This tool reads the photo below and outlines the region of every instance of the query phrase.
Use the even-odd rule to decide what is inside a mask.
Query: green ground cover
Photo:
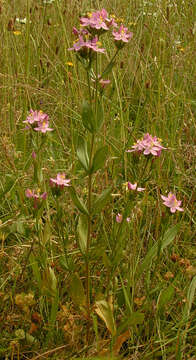
[[[0,0],[0,177],[0,359],[97,359],[196,360],[196,307],[195,298],[196,282],[195,209],[196,129],[195,116],[196,100],[195,83],[196,5],[194,1],[172,0],[145,1],[141,0],[85,1],[73,0]],[[90,33],[82,35],[86,42],[79,51],[67,50],[78,45],[78,37],[73,34],[73,27],[79,29],[81,16],[91,22]],[[107,24],[108,30],[104,32],[92,26],[92,13],[105,8],[109,19],[98,18]],[[113,32],[117,32],[122,23],[127,29],[121,28],[122,40],[115,40]],[[139,139],[140,151],[128,152]],[[96,46],[88,43],[98,35]],[[99,49],[105,49],[104,53],[98,53]],[[35,122],[35,114],[40,120]],[[100,79],[109,81],[103,84]]]

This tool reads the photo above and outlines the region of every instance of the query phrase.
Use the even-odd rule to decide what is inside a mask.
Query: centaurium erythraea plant
[[[81,202],[73,185],[70,189],[70,194],[72,199],[79,211],[84,212],[86,216],[84,221],[87,223],[87,229],[85,251],[86,262],[85,267],[86,274],[85,278],[86,296],[87,321],[86,342],[88,346],[91,320],[90,278],[91,268],[89,253],[91,246],[94,201],[93,200],[93,192],[94,180],[97,170],[103,168],[106,160],[107,154],[103,155],[103,160],[100,165],[99,160],[96,154],[100,154],[97,144],[100,131],[104,122],[103,109],[104,104],[100,100],[102,96],[104,86],[110,82],[102,78],[111,71],[115,63],[115,59],[121,47],[125,45],[132,36],[132,33],[129,33],[126,27],[122,25],[117,31],[118,35],[113,34],[112,39],[116,36],[115,42],[119,43],[113,55],[105,68],[102,69],[102,63],[99,63],[97,54],[106,52],[99,41],[99,37],[105,33],[112,35],[109,28],[117,26],[113,17],[109,17],[106,10],[102,9],[88,14],[80,18],[80,30],[73,28],[73,33],[77,36],[76,40],[68,50],[76,52],[76,57],[81,63],[86,71],[88,90],[88,100],[83,101],[82,112],[82,120],[85,130],[85,136],[79,138],[77,156],[88,177],[87,194],[87,200],[85,205]],[[92,78],[93,68],[93,60],[95,60],[95,87],[93,91],[90,82]],[[116,222],[120,224],[124,220],[122,214],[118,213],[116,216]],[[112,193],[110,188],[103,192],[103,197],[106,201],[110,198],[105,195]],[[101,207],[100,212],[106,203],[101,201]],[[53,184],[57,184],[57,179],[53,179]],[[52,191],[59,190],[53,186]],[[131,218],[127,218],[128,223]],[[83,221],[81,216],[80,221]]]

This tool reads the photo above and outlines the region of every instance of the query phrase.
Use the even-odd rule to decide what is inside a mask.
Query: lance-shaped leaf
[[[114,337],[116,334],[116,325],[114,319],[111,305],[106,301],[105,300],[101,300],[96,302],[96,306],[95,310],[98,316],[104,321],[107,328]]]
[[[87,101],[83,101],[82,110],[82,120],[84,127],[92,133],[95,131],[95,127],[96,127],[93,111],[91,106]]]
[[[82,253],[85,254],[86,254],[87,244],[88,229],[88,225],[87,216],[85,215],[80,215],[77,228],[78,233],[79,237],[79,245]]]
[[[89,168],[89,157],[88,153],[87,144],[86,140],[82,137],[78,137],[78,141],[76,153],[79,161],[85,170],[88,172]]]
[[[194,276],[189,286],[187,294],[187,300],[184,309],[183,316],[183,320],[187,322],[190,315],[191,308],[194,302],[196,289],[196,276]]]
[[[97,213],[101,211],[104,207],[108,201],[109,201],[112,190],[112,188],[110,187],[106,189],[97,197],[97,198],[94,202],[92,206],[92,213]]]
[[[92,166],[90,171],[92,172],[90,173],[94,173],[98,170],[102,168],[103,168],[104,165],[107,157],[108,148],[109,147],[105,146],[97,150],[94,156]]]
[[[69,292],[70,295],[75,305],[80,306],[85,306],[86,301],[85,298],[85,294],[83,285],[81,280],[78,274],[76,273],[74,274],[73,274],[70,281]]]
[[[165,308],[166,307],[167,307],[169,302],[172,301],[173,298],[175,294],[174,284],[170,284],[167,288],[161,291],[158,299],[157,306],[157,311],[161,314],[162,314]]]
[[[80,212],[84,214],[88,215],[88,211],[85,205],[81,199],[79,197],[76,192],[75,188],[72,186],[71,186],[68,188],[73,202]]]

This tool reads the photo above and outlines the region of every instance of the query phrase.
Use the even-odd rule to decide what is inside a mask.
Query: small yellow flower
[[[68,61],[69,62],[64,63],[68,66],[73,67],[75,65],[73,63]]]
[[[21,35],[21,31],[15,30],[17,31],[13,31],[13,34],[17,36]]]
[[[181,46],[179,50],[183,53],[185,52],[185,49],[182,47]]]

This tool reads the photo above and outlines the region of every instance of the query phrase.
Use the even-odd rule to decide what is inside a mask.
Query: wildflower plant
[[[90,254],[92,235],[92,225],[94,217],[100,213],[110,198],[111,191],[111,187],[106,188],[103,192],[94,199],[93,194],[93,179],[98,171],[104,168],[107,157],[108,150],[107,146],[98,147],[98,141],[104,121],[104,111],[102,99],[105,85],[109,84],[109,80],[104,80],[103,76],[109,73],[114,65],[114,59],[122,47],[131,39],[133,33],[129,33],[127,28],[122,25],[119,31],[118,40],[116,33],[112,34],[121,45],[114,49],[114,54],[104,69],[99,69],[98,64],[98,56],[106,54],[106,49],[102,47],[101,37],[108,35],[112,36],[109,30],[117,26],[113,18],[110,18],[106,10],[102,9],[101,11],[92,12],[80,18],[81,30],[73,29],[73,33],[78,37],[71,48],[67,49],[75,52],[86,72],[88,88],[88,99],[83,100],[81,117],[83,125],[88,135],[78,137],[78,143],[76,152],[79,161],[87,177],[88,186],[87,201],[86,205],[80,198],[75,188],[71,185],[70,193],[74,202],[80,213],[78,224],[79,244],[85,261],[86,273],[86,305],[87,327],[87,343],[88,345],[91,319],[91,299],[90,294],[91,280],[91,271]],[[121,214],[117,214],[116,219],[117,223],[121,223],[123,219]],[[94,73],[93,79],[95,86],[93,90],[91,85],[92,73]]]

